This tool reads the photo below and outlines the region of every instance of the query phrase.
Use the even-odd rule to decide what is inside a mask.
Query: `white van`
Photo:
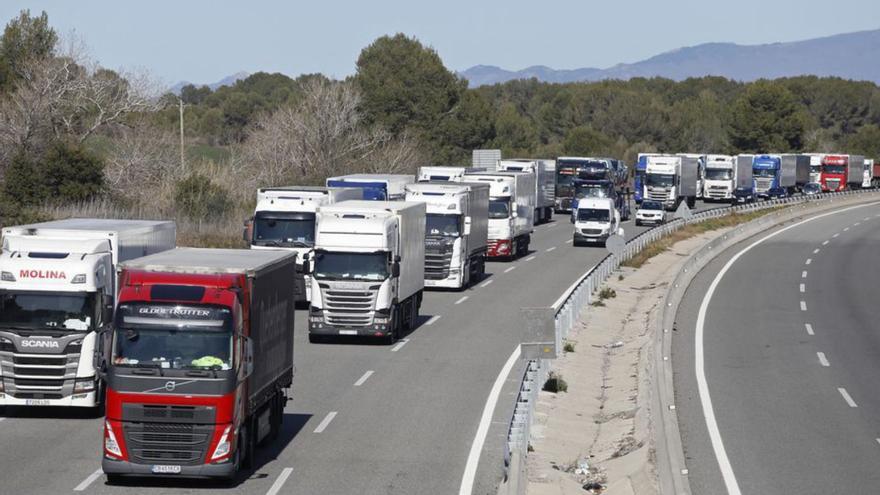
[[[622,234],[620,214],[615,207],[612,198],[583,198],[578,201],[577,208],[573,213],[571,220],[574,224],[573,237],[573,242],[575,246],[583,244],[597,244],[604,245],[608,237],[615,234]]]

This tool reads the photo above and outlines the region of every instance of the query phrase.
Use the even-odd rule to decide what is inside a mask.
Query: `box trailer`
[[[358,188],[363,189],[363,199],[367,200],[390,201],[402,200],[405,196],[405,186],[415,182],[415,176],[402,174],[353,174],[349,175],[327,178],[325,186],[329,187]]]

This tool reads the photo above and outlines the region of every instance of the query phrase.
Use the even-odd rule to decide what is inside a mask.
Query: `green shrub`
[[[567,382],[563,379],[561,375],[551,371],[543,387],[544,391],[552,392],[554,393],[567,392]]]
[[[616,291],[613,289],[607,287],[602,289],[601,289],[598,295],[599,299],[602,300],[606,299],[615,298],[616,296]]]
[[[229,196],[230,192],[200,173],[193,173],[175,185],[174,202],[178,213],[194,219],[215,219],[225,216],[235,206]]]
[[[4,190],[7,199],[20,207],[37,205],[49,201],[61,203],[85,201],[100,195],[104,184],[103,162],[96,156],[77,143],[61,141],[55,141],[41,157],[23,152],[16,154],[11,161],[5,177]]]

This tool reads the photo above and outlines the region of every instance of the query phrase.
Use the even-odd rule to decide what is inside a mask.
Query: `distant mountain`
[[[880,85],[880,29],[791,42],[756,45],[740,45],[732,43],[709,43],[669,51],[636,63],[616,65],[606,69],[587,68],[570,70],[556,70],[542,66],[534,66],[518,71],[511,71],[492,66],[478,65],[459,73],[468,79],[471,87],[504,82],[511,80],[536,78],[546,82],[596,81],[606,79],[629,79],[635,77],[663,77],[675,80],[714,75],[742,81],[803,75],[836,76],[847,79],[872,81]]]
[[[206,85],[213,91],[223,86],[230,86],[239,80],[247,78],[250,74],[244,71],[241,71],[234,74],[227,76],[216,82],[212,83]],[[179,94],[182,87],[191,84],[195,84],[200,87],[202,84],[193,83],[186,81],[180,81],[169,88],[169,91],[175,94]]]

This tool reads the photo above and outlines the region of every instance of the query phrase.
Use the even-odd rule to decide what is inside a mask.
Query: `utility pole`
[[[182,98],[178,98],[179,102],[179,109],[180,131],[180,162],[181,170],[185,172],[185,160],[184,137],[184,103]]]

